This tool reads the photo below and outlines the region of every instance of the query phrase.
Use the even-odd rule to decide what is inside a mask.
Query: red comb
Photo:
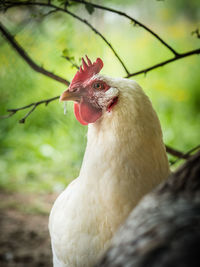
[[[88,79],[92,77],[94,75],[99,73],[103,66],[103,61],[99,58],[96,59],[96,62],[92,63],[90,59],[86,56],[87,64],[84,59],[83,57],[82,60],[82,65],[75,75],[71,83],[71,87],[74,84],[83,82]]]

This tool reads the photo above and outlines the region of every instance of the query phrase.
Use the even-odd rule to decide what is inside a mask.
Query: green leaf
[[[93,6],[89,3],[88,3],[84,5],[86,6],[85,7],[89,14],[91,15],[94,11],[95,10]]]
[[[69,57],[70,56],[69,51],[66,47],[62,52],[62,55],[65,57]]]

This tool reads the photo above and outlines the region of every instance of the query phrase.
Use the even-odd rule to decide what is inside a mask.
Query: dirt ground
[[[52,266],[52,258],[48,228],[48,215],[51,207],[57,195],[44,194],[46,195],[10,193],[0,192],[0,267],[7,267],[48,266]]]

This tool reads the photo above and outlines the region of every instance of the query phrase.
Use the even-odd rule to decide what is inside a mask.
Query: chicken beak
[[[80,93],[79,92],[75,92],[67,90],[66,90],[61,94],[60,99],[60,101],[80,101],[81,97]]]

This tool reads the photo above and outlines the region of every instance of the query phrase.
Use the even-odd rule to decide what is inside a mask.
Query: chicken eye
[[[104,85],[101,83],[98,82],[93,84],[93,88],[98,89],[104,89]]]

